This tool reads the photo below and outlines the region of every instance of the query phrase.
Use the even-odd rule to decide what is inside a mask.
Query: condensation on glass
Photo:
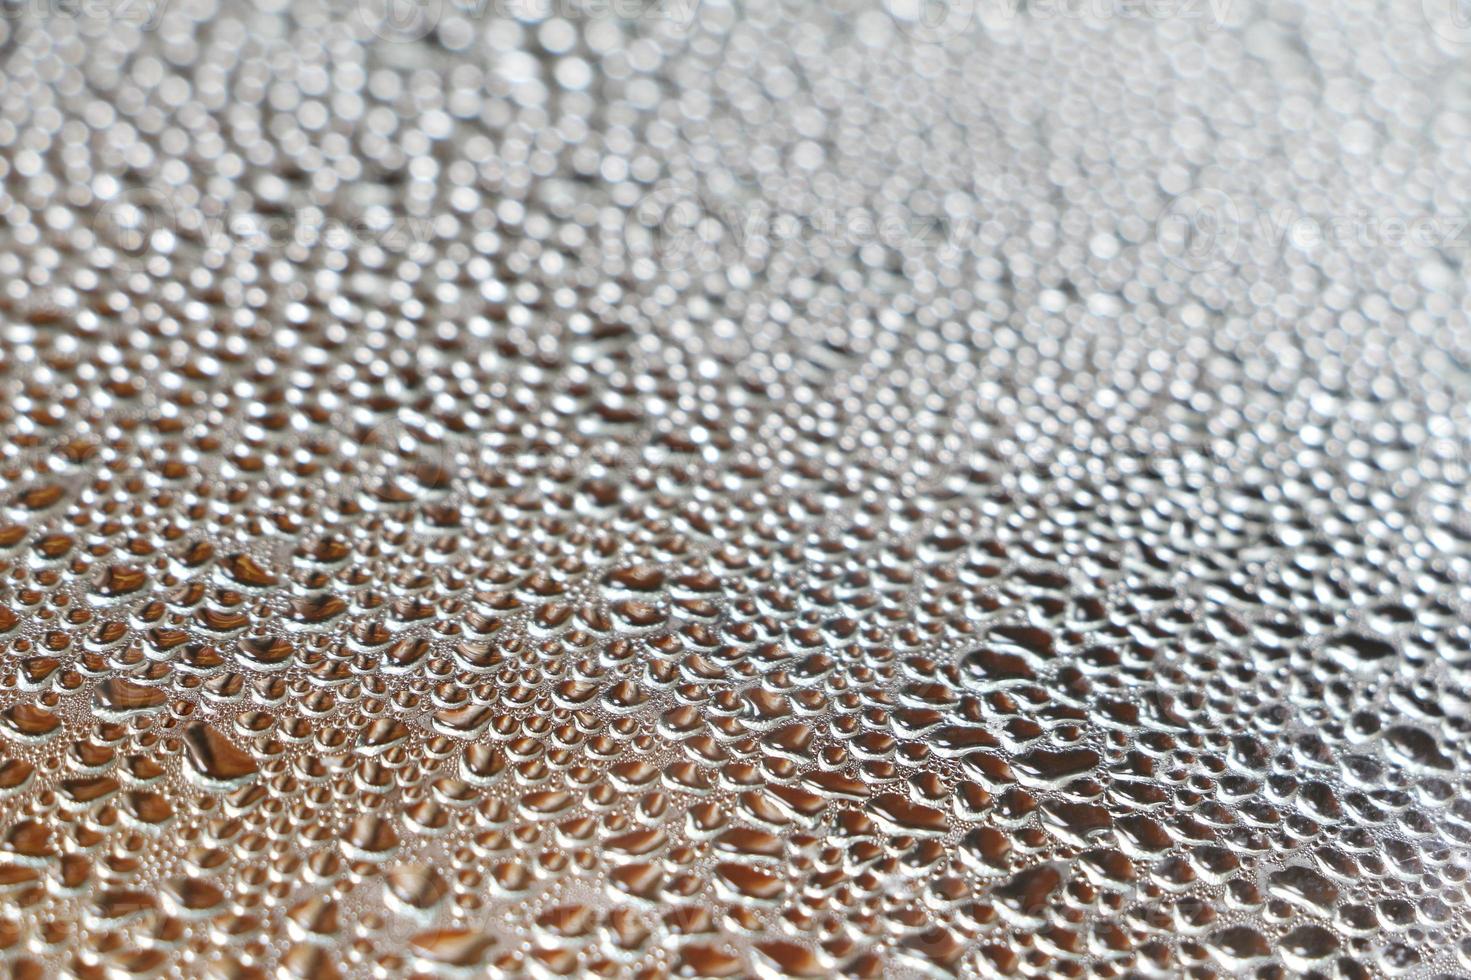
[[[18,976],[1330,976],[1436,975],[1471,970],[1471,784],[1466,262],[1471,195],[1471,32],[1437,4],[865,2],[236,2],[232,0],[6,0],[0,39],[0,969]]]

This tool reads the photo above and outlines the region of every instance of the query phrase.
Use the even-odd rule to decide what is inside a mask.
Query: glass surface
[[[0,19],[0,965],[6,976],[1430,976],[1471,971],[1471,507],[1467,507],[1471,349],[1465,267],[1471,224],[1471,18],[1445,2],[870,0],[425,0],[14,0]]]

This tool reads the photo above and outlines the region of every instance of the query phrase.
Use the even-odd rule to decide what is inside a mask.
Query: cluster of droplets
[[[1157,222],[1172,200],[1205,188],[1242,212],[1443,217],[1468,202],[1466,66],[1407,8],[1229,10],[1230,21],[978,14],[948,34],[899,7],[775,2],[523,12],[450,4],[411,37],[373,20],[375,5],[175,1],[141,25],[94,5],[0,19],[0,959],[14,975],[402,976],[1401,975],[1471,970],[1471,522],[1467,518],[1471,344],[1458,251],[1336,240],[1305,250],[1236,227],[1229,255],[1183,255]]]

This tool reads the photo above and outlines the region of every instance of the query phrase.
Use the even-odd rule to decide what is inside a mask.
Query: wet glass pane
[[[1448,0],[1312,3],[1229,0],[2,0],[0,73],[0,975],[22,977],[974,977],[1441,976],[1471,971],[1471,506],[1471,346],[1465,270],[1471,223],[1471,14]]]

